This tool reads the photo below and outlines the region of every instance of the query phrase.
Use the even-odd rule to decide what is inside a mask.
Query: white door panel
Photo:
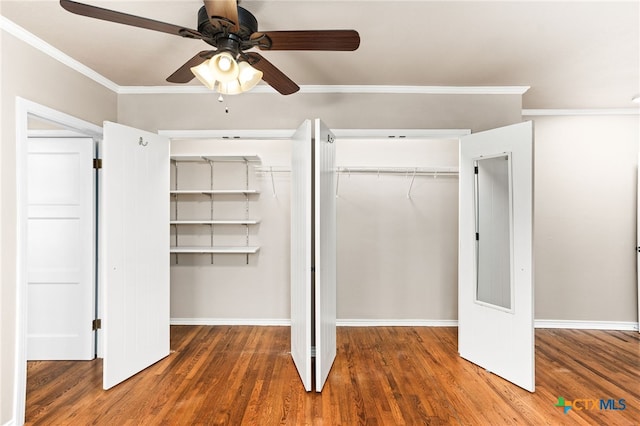
[[[94,357],[94,334],[92,330],[95,301],[95,264],[94,177],[93,162],[94,144],[91,138],[30,138],[28,144],[28,178],[27,188],[28,210],[27,233],[27,316],[27,360],[88,360]]]
[[[102,324],[104,340],[103,388],[108,389],[161,359],[169,354],[169,226],[169,140],[165,137],[113,123],[104,122],[104,138],[101,148],[103,164],[100,179],[101,214],[100,219],[101,272],[100,276],[104,299],[104,312]]]
[[[311,280],[312,262],[312,160],[311,120],[306,120],[298,129],[292,139],[291,209],[291,354],[304,386],[307,391],[311,391],[312,383],[312,350],[312,284]]]
[[[317,393],[321,391],[328,376],[336,356],[336,206],[336,173],[334,136],[325,124],[316,118],[315,123],[314,159],[315,213],[315,342],[316,354],[315,361],[316,381],[315,385]]]
[[[532,232],[533,194],[533,130],[531,121],[462,137],[460,147],[459,256],[459,352],[461,356],[506,379],[532,392],[535,388],[533,308]]]

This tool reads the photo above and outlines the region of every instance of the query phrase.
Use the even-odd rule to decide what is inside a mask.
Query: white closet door
[[[533,301],[532,234],[533,192],[533,130],[531,121],[462,137],[460,147],[459,254],[459,352],[461,356],[531,392],[535,389]]]
[[[315,123],[314,161],[315,165],[314,170],[315,203],[314,207],[315,233],[315,348],[316,392],[321,391],[327,378],[336,356],[336,197],[335,193],[336,183],[335,149],[334,136],[325,124],[316,118]]]
[[[312,141],[311,120],[306,120],[298,129],[292,139],[291,207],[291,354],[306,391],[311,391],[312,383],[312,296],[312,166]]]
[[[28,144],[28,204],[27,259],[28,267],[27,292],[27,360],[89,360],[94,358],[94,334],[92,330],[95,301],[95,261],[93,140],[86,138],[69,139],[65,138],[39,139],[30,138]]]
[[[169,354],[169,217],[169,138],[109,122],[104,122],[104,139],[101,147],[103,166],[100,176],[100,238],[101,250],[100,275],[104,299],[104,313],[102,324],[104,340],[103,385],[105,390],[123,381]]]

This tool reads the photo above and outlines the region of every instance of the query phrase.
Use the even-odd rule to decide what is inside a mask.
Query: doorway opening
[[[16,280],[16,306],[18,314],[16,320],[16,353],[14,373],[15,392],[14,397],[14,408],[15,418],[24,421],[26,397],[27,351],[27,323],[29,307],[27,280],[29,275],[28,264],[28,213],[29,209],[28,190],[28,168],[30,127],[41,127],[30,135],[42,132],[56,132],[60,135],[72,136],[83,136],[90,139],[95,145],[102,139],[102,128],[96,125],[50,108],[18,97],[16,101],[16,149],[17,215]]]

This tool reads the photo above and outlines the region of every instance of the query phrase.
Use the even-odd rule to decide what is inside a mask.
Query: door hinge
[[[475,236],[476,241],[479,241],[479,233],[477,232],[476,231]]]
[[[95,331],[99,329],[101,329],[101,319],[94,319],[92,322],[92,330]]]
[[[474,174],[476,174],[477,176],[479,169],[478,171],[478,166],[474,166]]]
[[[102,167],[102,159],[96,159],[98,158],[94,159],[93,160],[93,168],[96,169],[101,169]]]

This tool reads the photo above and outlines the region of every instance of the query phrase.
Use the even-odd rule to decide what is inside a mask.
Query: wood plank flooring
[[[338,355],[322,394],[305,393],[289,354],[289,328],[246,326],[171,326],[171,355],[115,388],[104,392],[101,387],[102,364],[100,360],[81,362],[52,361],[28,363],[27,424],[64,425],[343,425],[640,425],[640,335],[636,332],[565,330],[536,330],[536,392],[531,394],[460,358],[457,353],[457,329],[424,327],[338,327]],[[619,400],[624,399],[625,409],[600,409],[599,399],[615,400],[615,408],[622,408]],[[575,405],[565,414],[562,407],[555,407],[560,395]]]

